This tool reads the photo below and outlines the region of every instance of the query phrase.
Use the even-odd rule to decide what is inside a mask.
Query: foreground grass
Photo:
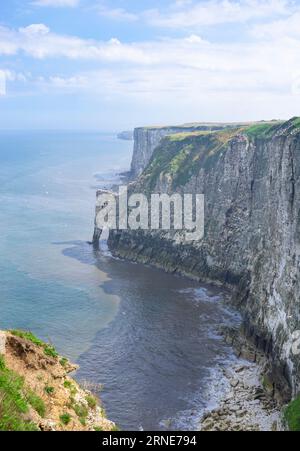
[[[24,416],[29,410],[29,403],[24,393],[25,392],[24,385],[24,379],[6,367],[4,357],[0,355],[0,431],[38,431],[37,427],[33,422],[24,420]]]

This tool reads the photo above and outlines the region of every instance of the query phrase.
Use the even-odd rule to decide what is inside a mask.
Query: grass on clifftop
[[[170,176],[173,188],[185,185],[193,175],[199,172],[200,168],[207,168],[211,167],[215,164],[226,145],[241,129],[238,128],[234,129],[227,129],[219,131],[188,133],[181,133],[169,136],[164,139],[155,151],[148,167],[145,172],[146,182],[148,190],[153,191],[158,180],[161,174]]]
[[[271,138],[275,136],[286,136],[290,134],[298,133],[300,129],[300,117],[295,117],[287,121],[274,121],[257,124],[253,124],[252,126],[245,128],[244,133],[251,139],[267,139]]]
[[[285,410],[284,415],[285,420],[290,431],[296,432],[300,432],[300,394],[295,400],[291,402]]]
[[[256,124],[249,127],[245,130],[245,133],[248,137],[253,138],[260,138],[267,137],[268,134],[275,124],[273,123],[264,123],[260,124]]]
[[[57,358],[58,354],[53,346],[46,343],[39,339],[33,334],[29,331],[15,330],[10,330],[11,334],[20,338],[29,340],[31,342],[39,347],[43,347],[45,355],[49,356],[50,357]]]
[[[38,429],[36,425],[32,422],[24,420],[24,415],[29,411],[30,397],[26,400],[26,391],[24,387],[24,379],[6,367],[4,357],[0,355],[0,431],[37,431]],[[35,395],[35,401],[37,401],[37,396]],[[33,400],[32,396],[30,400]]]

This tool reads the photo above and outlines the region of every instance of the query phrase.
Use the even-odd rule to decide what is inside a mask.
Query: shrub
[[[85,425],[86,424],[86,420],[88,415],[88,411],[87,407],[82,404],[78,403],[73,405],[73,408],[81,423],[81,424]]]
[[[61,366],[65,367],[67,365],[68,361],[68,359],[66,358],[62,358],[60,361]]]
[[[33,408],[42,418],[45,417],[46,409],[44,401],[40,398],[37,394],[30,390],[28,390],[26,394],[26,398],[28,402]]]
[[[91,409],[95,409],[95,408],[97,405],[97,401],[95,397],[91,395],[89,395],[85,398],[88,404],[88,405]]]
[[[45,386],[45,392],[49,395],[53,394],[54,392],[54,387],[50,386]]]
[[[57,358],[58,356],[58,354],[54,347],[49,345],[45,345],[44,350],[45,355],[46,355],[50,357]]]
[[[65,413],[60,416],[60,420],[62,424],[67,425],[70,423],[71,419],[71,415],[67,413]]]
[[[70,390],[71,394],[74,395],[77,393],[77,389],[76,388],[72,382],[68,380],[65,380],[64,383],[64,387]]]

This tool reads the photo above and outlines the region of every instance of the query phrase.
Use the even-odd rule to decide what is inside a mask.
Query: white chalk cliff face
[[[158,140],[157,132],[149,139],[149,129],[144,136],[141,130],[135,133],[134,169],[143,172],[130,190],[147,193],[156,192],[205,193],[205,238],[201,241],[185,242],[181,232],[134,231],[111,231],[108,244],[115,255],[133,260],[152,264],[171,272],[183,274],[200,280],[217,282],[232,288],[234,299],[244,315],[246,332],[269,357],[275,383],[285,400],[300,390],[299,356],[292,351],[293,333],[300,329],[300,286],[299,269],[300,237],[300,119],[293,119],[284,123],[265,123],[208,133],[190,133],[186,135],[175,135],[162,139],[147,162],[149,149]]]

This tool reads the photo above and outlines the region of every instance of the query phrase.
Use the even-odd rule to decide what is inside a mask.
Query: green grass
[[[203,136],[214,133],[218,133],[218,131],[215,131],[208,130],[204,131],[200,131],[182,132],[174,134],[168,136],[168,139],[171,141],[181,141],[187,138],[195,137],[199,136]]]
[[[64,387],[70,390],[71,394],[74,395],[77,393],[77,389],[73,383],[71,381],[67,380],[65,381],[64,382]]]
[[[0,356],[0,431],[39,431],[38,427],[33,422],[24,420],[23,416],[28,412],[29,408],[28,402],[24,395],[24,379],[6,367],[3,356]]]
[[[44,388],[45,392],[49,395],[52,395],[53,394],[55,390],[54,387],[50,386],[45,386],[45,390]]]
[[[296,432],[300,432],[300,394],[297,398],[288,405],[284,412],[284,417],[288,427],[290,431]]]
[[[60,416],[60,420],[63,425],[68,425],[70,423],[71,419],[71,415],[67,413],[65,413]]]
[[[292,119],[293,126],[296,127],[300,127],[300,117],[296,117]]]
[[[11,334],[20,338],[28,340],[34,344],[40,347],[44,347],[46,344],[29,331],[15,330],[10,330],[10,332]]]
[[[46,343],[36,337],[33,333],[29,331],[15,330],[10,330],[11,334],[20,338],[25,339],[31,342],[37,346],[43,348],[44,350],[45,355],[50,356],[48,357],[56,358],[59,356],[57,352],[53,346]]]
[[[61,361],[60,362],[61,366],[66,367],[66,366],[68,363],[68,359],[67,358],[63,358],[59,360]]]
[[[88,405],[91,409],[95,409],[97,405],[97,401],[95,397],[91,395],[89,395],[84,399],[87,401]]]
[[[285,122],[281,121],[263,122],[265,123],[255,124],[245,129],[244,132],[249,138],[254,139],[268,139],[274,136],[279,135],[288,135],[295,130],[298,132],[297,128],[300,128],[300,117],[295,117]]]
[[[45,417],[46,411],[46,407],[44,401],[37,395],[31,390],[27,390],[26,394],[26,398],[28,402],[39,415],[43,418]]]
[[[88,408],[82,404],[78,403],[77,403],[73,405],[73,409],[78,417],[82,425],[86,425],[86,420],[88,416]]]
[[[266,123],[262,123],[264,124],[256,124],[249,127],[245,130],[245,133],[248,137],[253,138],[262,138],[266,136],[266,135],[274,125],[275,124]]]
[[[175,189],[179,186],[183,186],[202,168],[208,169],[215,166],[227,144],[242,130],[239,128],[233,128],[215,132],[207,132],[174,135],[164,138],[159,146],[155,150],[149,165],[143,173],[145,192],[150,193],[154,191],[158,180],[163,175],[169,176],[172,183],[172,188]]]
[[[50,356],[48,357],[57,358],[58,356],[58,354],[54,347],[49,345],[45,345],[44,350],[45,355]]]

